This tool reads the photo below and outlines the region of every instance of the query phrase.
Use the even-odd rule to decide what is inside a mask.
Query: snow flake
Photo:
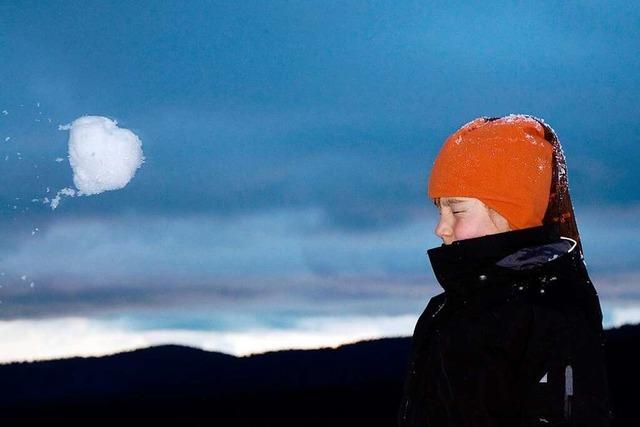
[[[475,128],[476,126],[484,123],[484,117],[480,117],[470,121],[466,123],[462,126],[460,127],[459,131]]]
[[[512,113],[499,119],[501,121],[509,123],[518,122],[523,120],[530,121],[534,121],[535,123],[535,119],[523,114],[516,114]]]
[[[51,201],[50,205],[52,210],[56,209],[58,206],[62,195],[63,196],[70,196],[72,197],[77,195],[77,191],[69,187],[67,187],[58,191],[56,195]]]

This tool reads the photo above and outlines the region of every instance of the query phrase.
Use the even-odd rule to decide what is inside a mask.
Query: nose
[[[437,236],[443,240],[444,244],[450,244],[453,240],[453,231],[451,227],[447,222],[443,220],[442,216],[441,216],[437,225],[434,232]]]

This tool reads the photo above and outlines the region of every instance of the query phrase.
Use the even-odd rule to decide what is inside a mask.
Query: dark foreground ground
[[[332,426],[394,427],[410,344],[410,338],[390,338],[347,345],[334,349],[303,350],[272,352],[241,358],[179,346],[162,346],[97,358],[80,358],[30,363],[18,363],[0,366],[0,426],[48,425],[83,426],[175,425],[180,426]],[[607,330],[607,361],[616,418],[613,426],[638,426],[640,363],[640,325]]]

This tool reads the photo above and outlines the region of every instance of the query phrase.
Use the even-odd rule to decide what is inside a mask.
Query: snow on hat
[[[509,223],[511,229],[520,229],[542,225],[549,203],[552,180],[552,168],[554,152],[554,146],[545,139],[545,127],[538,121],[530,116],[513,114],[500,118],[479,117],[466,124],[447,138],[434,162],[428,183],[428,196],[432,199],[457,196],[477,198],[504,217]]]

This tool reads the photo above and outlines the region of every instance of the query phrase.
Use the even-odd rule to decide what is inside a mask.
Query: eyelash
[[[465,211],[452,211],[453,214],[462,213]],[[441,212],[438,213],[441,215]]]

